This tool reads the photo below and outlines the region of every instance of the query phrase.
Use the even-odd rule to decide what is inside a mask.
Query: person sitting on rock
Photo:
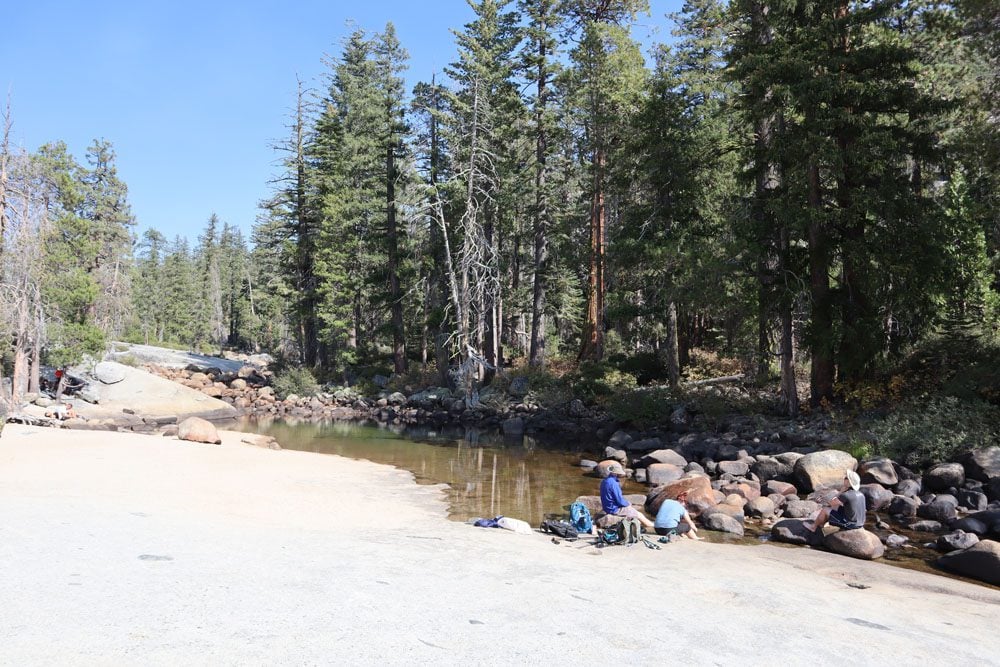
[[[676,500],[670,499],[665,499],[658,510],[654,524],[654,530],[658,535],[665,536],[672,534],[684,535],[690,539],[699,540],[704,539],[697,535],[697,530],[694,523],[687,510],[686,506],[687,492],[685,491],[679,494]]]
[[[77,415],[71,403],[57,403],[51,411],[45,413],[45,417],[51,417],[61,421],[77,417]]]
[[[866,517],[866,501],[864,495],[859,491],[860,485],[860,479],[857,473],[853,471],[847,471],[845,476],[840,495],[830,501],[831,508],[825,508],[819,511],[815,518],[805,523],[805,527],[812,531],[822,531],[823,526],[829,523],[838,528],[846,530],[863,528]]]
[[[600,494],[603,511],[607,514],[627,518],[636,518],[648,530],[654,528],[654,524],[631,504],[628,500],[623,497],[618,477],[625,475],[624,471],[613,470],[600,484]]]

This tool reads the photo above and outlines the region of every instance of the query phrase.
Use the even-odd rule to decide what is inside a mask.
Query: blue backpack
[[[586,505],[580,502],[575,502],[570,505],[569,511],[570,513],[570,522],[579,533],[590,533],[592,529],[593,523],[590,512]]]

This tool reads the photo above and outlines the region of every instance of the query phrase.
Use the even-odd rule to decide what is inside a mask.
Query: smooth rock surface
[[[808,454],[797,460],[794,466],[794,474],[798,482],[798,486],[807,493],[823,486],[841,488],[846,471],[856,469],[857,465],[856,459],[848,453],[838,450],[827,450]]]
[[[938,565],[950,571],[995,585],[1000,585],[1000,543],[992,540],[984,540],[967,549],[946,554],[937,560]]]

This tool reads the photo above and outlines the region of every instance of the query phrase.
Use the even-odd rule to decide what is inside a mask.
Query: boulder
[[[594,523],[599,528],[609,528],[622,522],[626,518],[618,515],[611,515],[601,512],[595,520]]]
[[[386,397],[389,405],[396,405],[396,406],[405,404],[407,400],[406,396],[400,392],[392,392]]]
[[[587,507],[591,514],[595,516],[600,512],[602,512],[602,505],[600,496],[579,496],[574,501],[582,504]]]
[[[939,558],[936,562],[939,566],[950,571],[995,585],[1000,585],[1000,543],[992,540],[984,540],[967,549],[950,553]]]
[[[221,444],[222,441],[214,424],[204,419],[197,417],[189,417],[178,424],[178,430],[177,437],[181,440],[211,444]]]
[[[87,403],[95,404],[95,405],[100,403],[100,395],[97,389],[94,385],[87,385],[77,391],[76,396]]]
[[[942,523],[946,523],[956,518],[957,514],[957,503],[951,501],[946,499],[937,498],[931,502],[922,505],[917,508],[917,516]]]
[[[737,521],[742,525],[745,521],[745,515],[743,505],[744,502],[742,498],[736,497],[731,500],[729,498],[724,502],[707,508],[701,512],[699,516],[703,519],[716,514],[723,514]]]
[[[884,458],[877,458],[865,461],[860,464],[858,470],[859,475],[863,484],[879,484],[886,487],[890,487],[896,485],[899,481],[898,476],[891,460]]]
[[[888,510],[891,515],[911,518],[916,516],[921,502],[918,498],[899,495],[897,495],[890,501]]]
[[[804,545],[817,545],[821,542],[822,538],[819,533],[809,530],[805,525],[805,521],[800,519],[784,519],[775,523],[771,530],[771,538],[775,541],[793,544]]]
[[[674,450],[668,449],[660,449],[651,452],[644,457],[643,460],[648,460],[648,463],[660,463],[671,464],[683,468],[689,464],[684,457]]]
[[[797,495],[797,488],[792,484],[774,479],[772,479],[765,482],[763,488],[764,493],[771,494],[778,494],[786,496],[793,496]]]
[[[836,553],[864,560],[872,560],[880,558],[884,555],[885,548],[878,536],[862,528],[850,530],[840,530],[825,537],[823,545]]]
[[[104,384],[117,384],[125,379],[127,371],[127,367],[121,364],[114,362],[107,361],[98,363],[94,368],[92,373],[93,377]]]
[[[614,433],[609,440],[609,445],[617,449],[622,449],[624,445],[632,441],[632,437],[624,431],[619,430]]]
[[[639,468],[634,470],[633,475],[633,479],[638,483],[644,484],[647,483],[647,470],[643,468]]]
[[[372,383],[378,388],[383,389],[388,385],[390,378],[380,374],[376,374],[371,379]]]
[[[755,499],[747,501],[744,506],[744,511],[745,515],[756,518],[769,518],[773,516],[776,510],[774,502],[767,497],[759,497]]]
[[[642,453],[654,451],[662,449],[664,443],[658,438],[647,438],[649,439],[635,440],[624,443],[623,448],[629,452],[640,452]]]
[[[572,399],[567,409],[569,416],[576,418],[585,417],[588,412],[584,403],[579,399]]]
[[[700,519],[703,526],[707,529],[732,534],[741,537],[744,535],[744,529],[741,523],[729,515],[722,513],[714,513],[707,516],[703,515]]]
[[[785,452],[774,455],[774,459],[780,462],[793,467],[793,469],[798,460],[802,458],[804,454],[797,452]]]
[[[896,534],[889,534],[885,541],[886,546],[892,548],[901,548],[906,545],[909,541],[908,537]]]
[[[727,460],[718,463],[718,470],[720,474],[729,474],[737,477],[741,477],[747,475],[750,469],[749,465],[745,461],[735,460],[736,461]]]
[[[958,492],[957,499],[960,507],[964,507],[969,511],[982,511],[987,509],[988,501],[986,494],[977,490],[963,489]]]
[[[281,447],[275,438],[261,434],[244,434],[241,438],[241,442],[247,444],[258,447],[274,450],[281,450]]]
[[[939,532],[944,528],[940,522],[932,520],[921,520],[910,524],[909,529],[916,532],[927,532],[932,533]]]
[[[787,483],[793,479],[793,466],[782,462],[775,458],[767,457],[762,460],[758,460],[750,466],[750,471],[763,483],[773,480],[779,480],[783,483]]]
[[[678,480],[684,475],[683,469],[679,466],[668,463],[655,463],[648,466],[646,470],[646,480],[650,485],[657,486]]]
[[[44,396],[40,396],[35,398],[33,402],[36,406],[40,407],[45,408],[51,407],[54,403],[54,401]]]
[[[625,465],[627,461],[627,453],[622,449],[617,449],[609,445],[604,449],[605,458],[618,461]]]
[[[989,529],[986,524],[979,520],[972,517],[965,517],[952,523],[950,526],[953,530],[961,530],[967,533],[971,533],[980,537],[984,536],[988,533]]]
[[[790,497],[780,494],[772,493],[765,496],[771,500],[777,510],[783,507]]]
[[[846,472],[857,467],[857,460],[848,453],[838,450],[826,450],[805,455],[796,461],[794,467],[794,474],[801,488],[808,492],[823,486],[841,487]]]
[[[964,469],[968,477],[984,482],[1000,478],[1000,445],[986,448],[974,450],[963,459]]]
[[[897,494],[910,497],[918,497],[922,491],[922,486],[919,480],[907,479],[909,480],[901,480],[896,486],[895,490]]]
[[[808,500],[789,500],[784,507],[783,515],[794,519],[807,518],[819,510],[819,506],[816,502]]]
[[[750,500],[753,500],[761,496],[760,490],[752,484],[745,482],[732,482],[722,485],[719,490],[728,496],[735,495],[741,498],[740,504]]]
[[[993,539],[1000,539],[1000,509],[995,509],[973,513],[968,518],[973,519],[982,523],[986,529],[981,536],[985,535]]]
[[[922,478],[923,486],[924,490],[931,491],[945,491],[952,487],[957,487],[961,486],[965,479],[965,471],[963,466],[958,463],[943,463],[933,466],[925,472]]]
[[[866,506],[868,511],[880,511],[891,503],[895,496],[893,492],[876,483],[864,484],[859,488],[866,500]]]
[[[978,536],[974,533],[968,533],[961,530],[956,530],[954,532],[939,536],[936,542],[937,549],[944,553],[949,553],[953,551],[970,548],[980,541]]]
[[[596,468],[598,464],[596,461],[585,459],[581,459],[578,465],[582,468],[588,471],[591,471]]]
[[[612,474],[625,475],[625,470],[621,463],[615,460],[608,459],[600,462],[596,465],[595,472],[602,478],[607,478]]]
[[[702,506],[715,504],[715,498],[709,477],[693,475],[651,489],[646,497],[645,508],[648,513],[655,516],[664,499],[676,499],[681,492],[687,491],[689,504]]]
[[[243,391],[247,389],[248,385],[245,379],[241,378],[236,378],[230,382],[229,387],[234,390],[239,391]]]

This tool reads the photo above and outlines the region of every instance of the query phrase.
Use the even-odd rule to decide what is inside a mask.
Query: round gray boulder
[[[880,558],[884,555],[885,548],[880,539],[872,533],[862,528],[851,530],[841,530],[827,536],[824,540],[824,545],[830,550],[843,555],[865,560],[872,560]]]
[[[925,472],[922,479],[924,489],[931,491],[944,491],[952,487],[959,487],[965,481],[965,471],[963,466],[958,463],[943,463],[933,466]]]
[[[857,466],[857,460],[848,453],[838,450],[827,450],[808,454],[797,460],[794,466],[794,474],[800,488],[808,492],[824,486],[840,488],[847,470],[855,470]]]
[[[952,552],[941,557],[936,561],[939,566],[950,571],[995,585],[1000,585],[1000,542],[989,540],[984,540],[967,549]]]

